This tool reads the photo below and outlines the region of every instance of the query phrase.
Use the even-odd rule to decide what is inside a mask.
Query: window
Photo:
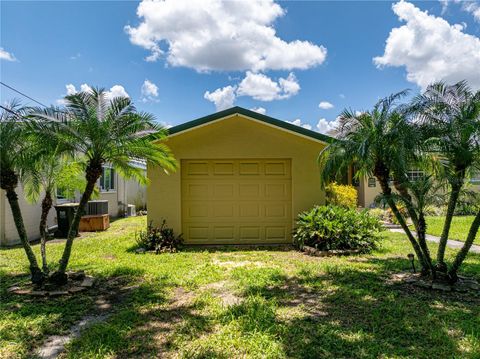
[[[480,185],[480,172],[475,172],[477,173],[473,173],[470,179],[470,183],[477,185]]]
[[[407,172],[407,176],[410,182],[411,181],[416,181],[424,177],[424,172],[421,170],[410,170],[408,171]]]
[[[67,199],[66,191],[63,189],[61,189],[57,187],[56,192],[56,198],[61,200],[62,199]]]
[[[99,186],[101,191],[104,192],[115,190],[115,172],[113,168],[105,166],[104,168],[103,166],[103,172],[99,180]]]

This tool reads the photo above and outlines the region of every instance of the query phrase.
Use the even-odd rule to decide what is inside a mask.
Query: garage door
[[[286,243],[291,242],[292,221],[291,168],[291,161],[287,159],[250,159],[236,160],[182,160],[181,166],[182,186],[182,228],[184,237],[188,243],[206,243],[217,244],[240,243]]]

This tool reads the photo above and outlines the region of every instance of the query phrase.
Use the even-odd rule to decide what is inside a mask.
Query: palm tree
[[[480,168],[480,143],[480,91],[473,93],[466,82],[462,81],[453,85],[447,85],[442,82],[435,83],[427,87],[426,91],[414,99],[413,108],[420,122],[430,135],[429,143],[435,153],[439,157],[443,176],[449,184],[451,190],[444,224],[437,254],[437,269],[446,273],[447,266],[444,260],[446,246],[455,209],[462,189],[469,171]]]
[[[129,178],[133,177],[146,184],[143,172],[131,164],[131,159],[143,159],[148,161],[150,165],[159,166],[168,171],[176,170],[177,164],[167,146],[159,141],[165,138],[166,130],[156,123],[153,115],[146,113],[138,112],[129,98],[119,97],[109,99],[104,89],[92,89],[65,97],[65,108],[61,110],[53,108],[38,110],[32,115],[38,135],[43,135],[46,141],[53,139],[69,153],[85,156],[86,162],[85,174],[86,185],[67,237],[64,251],[59,263],[58,270],[49,277],[51,281],[58,284],[65,283],[67,279],[66,270],[71,253],[74,238],[79,226],[80,219],[93,192],[97,181],[102,173],[102,166],[108,163],[115,167],[116,171],[123,176]]]
[[[77,162],[71,163],[72,159],[61,154],[61,149],[57,146],[47,146],[51,143],[45,143],[42,138],[33,138],[31,139],[44,148],[44,152],[41,156],[37,156],[34,161],[31,162],[30,166],[23,171],[22,180],[24,186],[26,199],[32,203],[36,203],[43,191],[43,197],[41,203],[41,214],[39,226],[39,231],[41,236],[40,249],[42,261],[42,270],[46,276],[49,272],[46,253],[47,229],[47,221],[48,215],[53,205],[53,200],[56,195],[57,189],[64,176],[65,169],[73,167],[76,171],[69,171],[67,175],[76,177],[80,174],[78,166],[71,166]]]
[[[327,183],[334,177],[340,177],[352,164],[357,170],[357,176],[374,175],[379,182],[383,196],[405,232],[413,247],[424,273],[428,273],[430,269],[429,262],[431,262],[429,253],[422,250],[421,246],[410,230],[405,220],[398,210],[391,186],[391,179],[394,178],[396,182],[402,183],[401,178],[395,178],[398,174],[405,173],[411,162],[415,160],[416,149],[421,143],[413,125],[407,121],[405,110],[402,106],[397,105],[397,101],[405,96],[408,92],[402,91],[379,101],[371,111],[361,113],[345,110],[340,114],[340,123],[337,129],[337,140],[328,146],[320,153],[319,162],[322,169],[321,175],[323,184]]]
[[[1,189],[5,190],[19,237],[28,259],[30,268],[31,279],[34,284],[41,284],[44,280],[44,275],[38,265],[37,260],[33,252],[28,240],[16,191],[19,181],[20,172],[32,162],[27,159],[32,156],[31,143],[26,138],[26,122],[24,118],[25,110],[18,101],[13,100],[10,104],[6,105],[0,115],[0,185]]]

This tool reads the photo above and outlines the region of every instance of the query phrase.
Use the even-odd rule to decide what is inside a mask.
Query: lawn
[[[473,222],[474,216],[455,216],[453,218],[452,225],[451,225],[449,238],[458,240],[465,241],[469,231],[471,223]],[[426,218],[427,222],[427,233],[433,235],[437,236],[441,236],[442,231],[445,218],[444,216],[429,216]],[[480,231],[476,237],[474,243],[480,245]]]
[[[212,249],[190,249],[174,254],[134,254],[134,233],[146,225],[145,216],[115,221],[107,232],[90,235],[75,241],[71,264],[72,269],[83,269],[98,279],[97,288],[128,288],[112,307],[112,315],[104,322],[96,324],[85,330],[79,338],[69,344],[63,356],[70,358],[159,357],[214,358],[330,358],[351,357],[480,358],[480,297],[435,293],[391,281],[391,273],[408,270],[409,263],[405,255],[412,251],[403,235],[388,233],[378,249],[370,255],[336,258],[319,258],[309,257],[288,248]],[[40,345],[47,336],[62,333],[94,308],[96,298],[88,293],[67,298],[42,300],[15,296],[6,292],[8,286],[25,278],[26,263],[22,249],[0,250],[0,358],[31,357],[34,348]],[[480,255],[471,255],[466,262],[465,273],[480,280]],[[63,243],[49,243],[47,249],[51,258],[59,259]]]

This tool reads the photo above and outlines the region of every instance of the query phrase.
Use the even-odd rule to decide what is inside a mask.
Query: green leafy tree
[[[417,117],[423,125],[423,129],[428,135],[428,142],[437,158],[438,168],[441,170],[437,172],[449,183],[450,191],[446,216],[437,254],[437,268],[445,273],[448,269],[444,259],[446,246],[453,217],[462,189],[465,185],[469,172],[480,170],[480,152],[479,148],[480,134],[480,91],[475,93],[468,87],[467,82],[463,81],[452,85],[447,85],[442,82],[435,83],[429,86],[424,93],[414,99],[413,108]],[[460,264],[464,258],[457,260]]]
[[[14,100],[9,104],[3,107],[0,117],[0,187],[5,191],[12,213],[15,225],[22,245],[28,258],[32,282],[38,284],[44,282],[44,275],[38,265],[37,260],[29,243],[16,191],[19,183],[19,177],[26,167],[31,165],[34,152],[32,148],[31,143],[27,138],[25,128],[26,124],[25,117],[26,109],[21,107],[20,103]]]
[[[102,166],[107,163],[113,165],[118,173],[127,178],[133,177],[142,183],[146,183],[146,179],[142,170],[130,164],[132,159],[143,159],[148,161],[150,165],[163,167],[165,170],[172,171],[176,169],[177,163],[166,145],[160,141],[166,137],[166,130],[157,123],[151,114],[138,112],[129,98],[119,97],[109,99],[104,89],[93,89],[65,97],[65,109],[59,109],[51,108],[37,111],[32,115],[38,135],[43,135],[46,141],[53,140],[60,144],[68,153],[84,156],[86,161],[85,173],[86,185],[82,195],[67,238],[64,251],[59,263],[58,270],[49,277],[51,281],[58,284],[65,283],[67,279],[66,271],[71,253],[74,238],[79,226],[80,219],[93,192],[97,181],[102,173]]]

